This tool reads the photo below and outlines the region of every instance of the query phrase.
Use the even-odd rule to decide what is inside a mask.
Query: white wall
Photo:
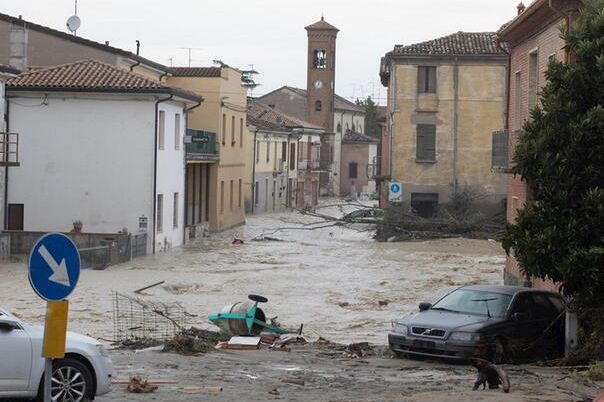
[[[0,230],[4,230],[5,206],[4,198],[5,190],[4,184],[5,176],[5,168],[0,166]],[[4,132],[6,128],[5,123],[5,83],[4,79],[0,75],[0,132]]]
[[[183,244],[185,187],[185,155],[183,138],[185,131],[185,120],[182,104],[171,102],[159,104],[159,111],[165,112],[165,129],[164,150],[158,150],[157,157],[157,194],[163,194],[163,226],[162,231],[156,233],[156,252]],[[179,150],[175,149],[175,114],[180,114]],[[178,193],[178,222],[174,226],[174,193]]]
[[[149,97],[136,100],[130,97],[73,95],[65,95],[65,98],[49,97],[44,103],[41,94],[33,98],[18,97],[10,99],[10,130],[20,133],[20,151],[21,167],[9,170],[9,203],[24,203],[24,229],[36,231],[70,231],[74,220],[82,220],[84,232],[115,232],[125,227],[132,232],[138,232],[138,218],[143,215],[148,217],[148,237],[151,242],[153,223],[153,197],[154,99]],[[158,151],[158,193],[164,191],[164,235],[172,247],[182,244],[182,230],[184,207],[184,150],[174,151],[173,126],[173,112],[178,106],[167,104],[161,104],[166,113],[166,151]],[[180,205],[178,230],[172,228],[172,193],[179,191]],[[184,116],[181,117],[182,133],[184,133]]]

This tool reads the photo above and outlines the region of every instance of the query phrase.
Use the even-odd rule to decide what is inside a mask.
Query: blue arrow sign
[[[390,186],[390,191],[393,193],[399,193],[401,189],[401,186],[397,183],[392,183]]]
[[[59,233],[50,233],[43,236],[36,242],[31,251],[29,258],[29,280],[32,287],[37,294],[42,298],[48,301],[56,301],[63,300],[72,293],[79,279],[81,262],[79,253],[77,247],[69,237]]]

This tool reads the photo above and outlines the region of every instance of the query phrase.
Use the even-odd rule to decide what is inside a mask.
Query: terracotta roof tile
[[[180,77],[221,77],[221,67],[173,67],[172,69],[174,72],[173,76]]]
[[[324,17],[321,17],[321,20],[317,22],[305,27],[306,30],[326,30],[339,31],[339,29],[332,25],[328,23],[324,20]]]
[[[495,32],[462,32],[461,31],[450,35],[435,39],[419,43],[404,46],[399,44],[395,46],[391,54],[395,55],[502,55],[506,54],[497,46],[497,36]]]
[[[286,114],[272,108],[256,100],[250,100],[248,103],[247,119],[248,123],[259,129],[274,131],[290,132],[292,128],[302,128],[318,130],[323,130],[322,127]]]
[[[171,86],[96,60],[83,60],[83,61],[42,68],[31,69],[7,81],[7,89],[14,90],[63,90],[67,91],[74,90],[80,91],[160,93],[169,93],[195,101],[203,100],[200,96],[192,92]]]
[[[343,135],[342,142],[347,143],[377,143],[380,142],[376,139],[367,135],[357,132],[349,130]]]

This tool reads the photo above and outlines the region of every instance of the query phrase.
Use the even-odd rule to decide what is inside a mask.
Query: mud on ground
[[[124,385],[116,385],[110,394],[96,399],[100,402],[117,401],[273,401],[371,401],[436,402],[453,401],[492,402],[547,401],[551,402],[592,401],[600,389],[604,389],[604,382],[592,382],[569,370],[528,366],[505,366],[511,380],[511,393],[505,394],[501,389],[472,391],[476,370],[472,367],[458,364],[454,365],[437,362],[391,358],[379,346],[373,356],[365,358],[351,358],[326,345],[309,344],[304,346],[293,346],[290,351],[267,350],[247,351],[220,350],[197,356],[183,356],[171,353],[112,351],[117,377],[123,380],[134,374],[150,379],[175,380],[176,384],[161,384],[153,394],[132,394],[127,392]],[[222,387],[222,392],[211,392],[202,389],[195,393],[184,393],[185,387]]]

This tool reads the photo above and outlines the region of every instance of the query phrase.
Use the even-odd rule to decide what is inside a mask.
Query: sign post
[[[402,187],[401,183],[395,182],[391,182],[389,185],[389,191],[388,200],[391,202],[401,202],[402,200]]]
[[[47,308],[42,355],[45,359],[44,402],[51,402],[52,359],[57,358],[63,358],[65,353],[65,347],[68,311],[68,303],[66,299],[74,290],[79,278],[81,264],[80,257],[77,247],[69,237],[59,233],[50,233],[41,237],[32,248],[29,258],[29,282],[36,293],[43,299],[47,301]]]

